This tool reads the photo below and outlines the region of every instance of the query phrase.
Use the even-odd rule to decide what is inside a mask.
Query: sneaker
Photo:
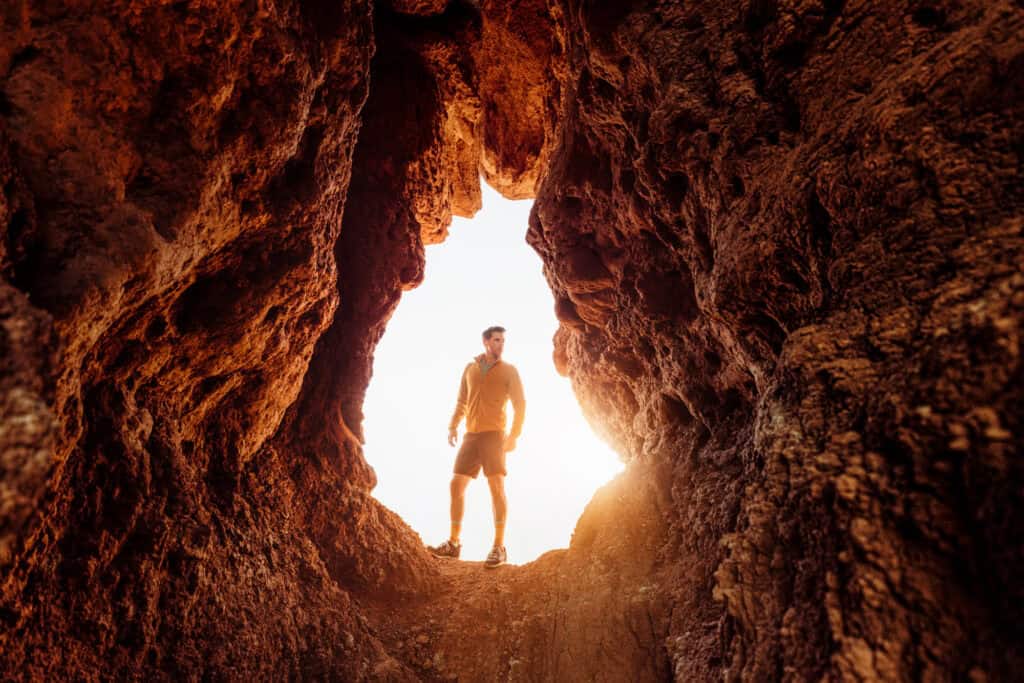
[[[437,546],[428,546],[428,550],[437,557],[445,557],[458,559],[461,551],[461,544],[452,543],[451,540],[447,540]]]
[[[504,546],[495,546],[490,551],[485,562],[485,567],[490,568],[495,568],[506,563],[507,559],[507,554]]]

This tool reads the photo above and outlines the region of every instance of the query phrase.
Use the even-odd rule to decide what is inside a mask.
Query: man
[[[506,453],[514,449],[524,421],[525,402],[520,378],[515,367],[501,360],[504,343],[504,327],[492,326],[482,333],[485,353],[478,356],[464,368],[455,410],[450,422],[448,440],[450,447],[456,445],[460,420],[466,416],[467,432],[455,461],[454,472],[450,485],[451,503],[451,532],[448,540],[430,549],[436,556],[458,558],[461,551],[460,537],[466,487],[471,479],[477,477],[482,467],[491,491],[495,530],[494,543],[484,565],[490,569],[506,563],[507,556],[504,541],[507,507],[504,485]],[[506,417],[505,406],[510,399],[513,405],[514,417],[511,430],[505,435]]]

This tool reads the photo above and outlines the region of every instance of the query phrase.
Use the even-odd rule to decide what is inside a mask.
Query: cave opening
[[[415,0],[64,3],[8,2],[0,22],[0,667],[4,680],[689,681],[746,680],[1015,680],[1022,667],[1024,475],[1024,191],[1019,140],[1024,140],[1024,3],[998,0],[854,3]],[[526,432],[510,458],[508,547],[515,567],[489,573],[473,562],[439,562],[422,547],[445,536],[452,450],[444,436],[462,364],[479,351],[482,327],[507,326],[506,355],[526,381]],[[630,464],[592,495],[598,447],[565,445],[581,409]],[[492,536],[487,486],[480,478],[469,487],[463,560],[481,559]],[[558,335],[537,259],[522,242],[528,204],[496,205],[492,192],[474,224],[450,220],[478,212],[480,174],[507,198],[535,198],[526,240],[540,254],[557,309]],[[522,280],[506,307],[488,286],[506,272]],[[506,228],[483,221],[493,208],[512,217]],[[445,274],[466,276],[432,302]],[[482,245],[459,254],[463,237]]]
[[[483,184],[484,208],[472,219],[455,219],[445,242],[427,247],[424,284],[404,294],[375,351],[373,373],[364,404],[365,457],[378,474],[374,497],[400,515],[430,545],[447,537],[449,518],[448,485],[457,448],[447,446],[446,433],[464,364],[481,352],[480,331],[495,323],[507,328],[504,359],[518,368],[526,393],[526,421],[516,449],[508,455],[506,489],[510,507],[506,543],[511,564],[530,562],[549,550],[568,546],[575,524],[596,490],[624,468],[619,456],[594,434],[585,419],[567,378],[557,375],[552,359],[552,337],[558,326],[551,291],[543,277],[541,260],[523,239],[532,202],[507,200]],[[490,495],[482,473],[467,489],[462,560],[483,560],[491,546],[493,528]],[[459,444],[466,432],[462,422]]]

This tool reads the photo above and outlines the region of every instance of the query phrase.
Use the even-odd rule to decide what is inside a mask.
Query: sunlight
[[[456,451],[445,442],[463,366],[482,351],[480,332],[492,324],[507,328],[504,359],[518,368],[526,392],[526,421],[516,450],[508,455],[506,486],[509,508],[506,542],[510,563],[527,563],[550,549],[567,547],[576,522],[596,489],[624,468],[617,455],[592,432],[582,415],[567,378],[557,376],[551,359],[553,334],[557,328],[551,292],[543,276],[541,260],[524,241],[531,201],[508,201],[484,185],[484,207],[472,221],[455,218],[447,242],[427,248],[425,284],[405,294],[375,352],[374,371],[364,405],[365,455],[378,474],[377,499],[400,515],[430,545],[447,538],[449,527],[449,482]],[[482,474],[468,486],[462,536],[464,560],[483,560],[491,545],[493,531],[490,496]],[[460,426],[460,444],[466,425]]]

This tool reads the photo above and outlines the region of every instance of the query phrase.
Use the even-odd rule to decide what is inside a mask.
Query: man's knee
[[[496,494],[504,494],[504,475],[495,475],[487,477],[489,486],[492,492]]]
[[[464,475],[456,474],[452,477],[450,484],[450,490],[453,497],[462,497],[464,494],[470,477]]]

